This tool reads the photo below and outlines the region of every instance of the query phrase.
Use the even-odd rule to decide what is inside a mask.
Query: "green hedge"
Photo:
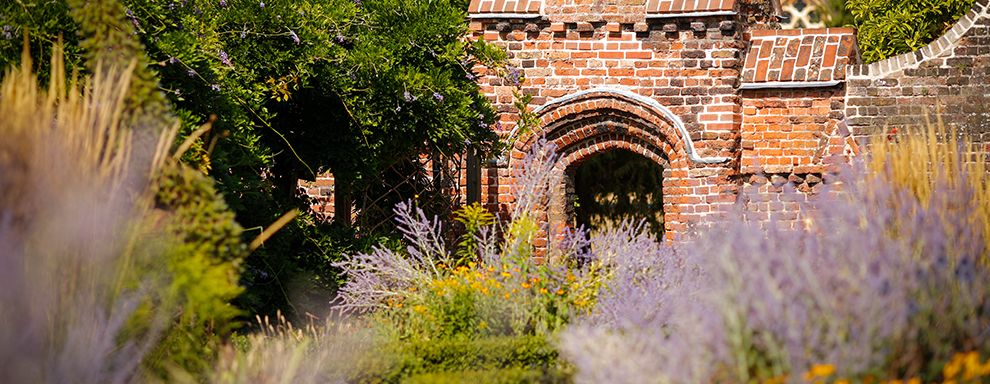
[[[484,382],[565,382],[566,375],[558,360],[558,352],[546,338],[534,336],[517,337],[492,337],[480,339],[457,339],[397,342],[385,347],[382,355],[367,360],[361,370],[367,375],[359,381],[371,383],[422,382],[461,382],[465,381]]]

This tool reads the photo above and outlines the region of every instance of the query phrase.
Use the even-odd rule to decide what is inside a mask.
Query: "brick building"
[[[519,114],[513,107],[514,91],[534,95],[530,107],[542,123],[538,131],[519,136],[507,157],[481,165],[475,177],[461,177],[459,190],[502,212],[515,201],[513,177],[525,152],[541,136],[557,145],[561,155],[555,169],[564,175],[546,215],[551,232],[574,223],[574,171],[583,163],[611,151],[631,152],[661,166],[663,228],[672,235],[687,231],[690,224],[726,211],[744,195],[747,209],[767,219],[796,220],[801,199],[819,189],[831,166],[858,153],[857,138],[919,121],[918,116],[933,112],[939,103],[955,106],[945,116],[948,122],[970,132],[979,143],[990,143],[986,106],[990,86],[990,18],[986,0],[982,0],[942,39],[919,51],[869,65],[861,65],[854,30],[845,28],[780,30],[777,21],[781,6],[774,0],[472,0],[469,11],[471,37],[498,44],[509,53],[509,65],[524,76],[520,85],[491,69],[476,68],[482,89],[502,114],[498,132],[511,137]],[[781,194],[788,182],[806,194]],[[310,191],[326,195],[327,182]]]

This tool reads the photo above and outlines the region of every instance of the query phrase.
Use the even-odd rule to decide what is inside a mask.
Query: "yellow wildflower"
[[[556,294],[560,296],[564,295],[565,291],[564,292],[563,288],[561,288],[556,291]]]
[[[527,289],[528,289],[532,286],[531,285],[525,282],[524,282],[521,284],[522,288]]]
[[[426,307],[422,305],[416,305],[412,307],[412,308],[414,312],[422,314],[422,313],[426,312]]]
[[[540,288],[540,293],[543,294],[547,294],[548,292],[549,291],[545,288]]]
[[[944,380],[948,381],[957,377],[962,369],[963,359],[961,355],[957,354],[958,355],[954,356],[950,362],[944,366],[943,371],[943,376]]]
[[[763,380],[763,384],[783,384],[787,382],[788,376],[786,375],[782,375],[784,376],[779,376],[768,379],[764,381]]]
[[[507,277],[505,278],[511,277],[511,274],[508,272],[502,272],[501,275],[503,277]]]
[[[830,364],[814,364],[805,374],[804,380],[808,381],[812,381],[816,378],[825,378],[830,376],[835,373],[835,367]]]

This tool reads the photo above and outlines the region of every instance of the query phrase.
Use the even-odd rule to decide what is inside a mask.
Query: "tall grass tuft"
[[[154,250],[135,244],[135,228],[150,206],[149,175],[163,162],[164,144],[157,152],[133,153],[130,130],[121,123],[125,108],[124,98],[135,63],[125,68],[105,66],[88,78],[66,80],[60,47],[54,49],[50,85],[44,90],[31,70],[31,61],[26,49],[20,68],[6,69],[0,88],[0,192],[0,324],[0,383],[47,382],[111,383],[132,381],[137,377],[143,354],[155,343],[157,319],[141,332],[131,332],[128,324],[151,293],[161,288],[161,276],[149,270],[140,282],[124,278],[135,265],[154,255]]]

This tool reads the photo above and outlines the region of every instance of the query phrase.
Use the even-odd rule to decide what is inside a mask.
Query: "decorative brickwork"
[[[748,85],[778,82],[828,83],[832,82],[837,83],[846,79],[846,67],[850,64],[859,64],[859,57],[855,41],[855,31],[850,28],[829,28],[831,29],[769,30],[761,30],[753,31],[750,40],[750,48],[743,72],[743,81]]]
[[[736,0],[648,0],[646,4],[646,11],[651,14],[658,13],[662,14],[675,13],[693,13],[708,12],[731,11],[735,10]]]
[[[774,14],[781,6],[772,0],[557,0],[532,1],[474,0],[471,4],[471,38],[492,42],[508,51],[509,65],[523,75],[523,84],[516,84],[483,67],[474,68],[482,91],[502,114],[498,133],[511,137],[518,112],[513,108],[515,86],[533,97],[531,108],[541,120],[541,129],[519,138],[506,158],[487,164],[481,171],[480,200],[494,211],[506,212],[516,199],[513,173],[528,147],[542,136],[560,147],[561,156],[554,168],[564,176],[546,212],[540,212],[551,233],[573,224],[570,177],[575,166],[607,150],[629,150],[655,162],[663,169],[661,185],[666,233],[675,236],[688,232],[693,224],[725,212],[740,201],[755,219],[784,221],[795,227],[801,225],[799,211],[809,195],[820,192],[837,165],[861,153],[856,138],[886,132],[887,128],[919,124],[941,104],[943,118],[990,148],[990,18],[987,0],[983,0],[942,39],[919,51],[870,65],[860,65],[854,29],[775,30]],[[325,196],[327,180],[320,180],[312,191]],[[466,177],[461,177],[460,191],[465,191]]]
[[[543,5],[543,1],[537,0],[472,0],[469,7],[469,13],[474,16],[514,14],[519,15],[534,15],[538,16]]]

